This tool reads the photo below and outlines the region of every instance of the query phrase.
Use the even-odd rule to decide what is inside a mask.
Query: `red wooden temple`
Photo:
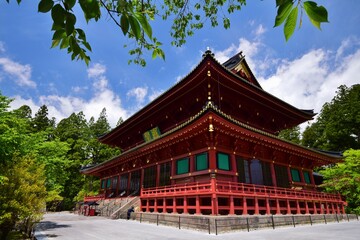
[[[141,203],[140,208],[143,212],[202,214],[210,215],[283,214],[325,214],[344,213],[344,202],[340,195],[328,194],[319,191],[314,181],[313,172],[314,167],[331,164],[341,160],[339,156],[303,147],[277,137],[279,131],[296,126],[301,123],[313,119],[314,114],[312,110],[302,110],[290,105],[263,90],[251,71],[242,53],[237,54],[221,65],[210,51],[206,51],[201,62],[184,78],[171,88],[113,130],[99,139],[103,143],[121,148],[122,154],[101,164],[81,170],[83,174],[98,176],[101,180],[101,198],[140,196]],[[87,199],[97,200],[100,196]]]

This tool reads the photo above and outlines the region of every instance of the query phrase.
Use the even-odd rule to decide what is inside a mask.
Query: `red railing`
[[[158,187],[142,189],[141,191],[141,195],[142,197],[153,196],[158,196],[177,195],[181,195],[188,194],[186,195],[205,193],[210,193],[211,191],[211,183],[209,182],[195,182],[197,183],[193,183],[179,184],[166,186],[162,187]]]
[[[105,194],[98,194],[100,195],[92,196],[85,196],[84,198],[84,202],[88,202],[97,201],[104,199],[105,199]]]
[[[171,196],[188,195],[209,194],[214,193],[222,195],[233,195],[255,197],[265,197],[282,199],[298,199],[322,201],[331,201],[338,202],[342,200],[340,195],[324,193],[315,191],[304,190],[300,190],[276,187],[230,182],[216,180],[214,184],[214,190],[211,182],[193,183],[182,184],[151,188],[141,189],[141,197],[160,197]]]

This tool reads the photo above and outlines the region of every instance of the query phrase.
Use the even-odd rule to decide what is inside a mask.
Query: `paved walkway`
[[[89,217],[81,216],[66,212],[54,213],[46,214],[43,219],[39,224],[36,233],[37,240],[46,240],[50,239],[61,240],[113,240],[117,239],[136,240],[157,240],[161,239],[178,240],[208,239],[225,240],[236,240],[240,239],[255,240],[303,240],[316,240],[320,239],[333,240],[356,240],[360,239],[360,221],[320,224],[293,227],[286,227],[275,229],[264,229],[247,232],[239,232],[225,233],[217,235],[192,230],[178,229],[177,228],[145,223],[141,223],[137,221],[117,220],[113,220],[101,217]]]

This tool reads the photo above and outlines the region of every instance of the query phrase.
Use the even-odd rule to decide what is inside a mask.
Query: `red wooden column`
[[[235,214],[234,203],[234,199],[233,195],[230,195],[230,200],[229,198],[230,204],[229,215],[234,215]]]
[[[326,214],[330,214],[329,203],[327,202],[325,202],[326,206]]]
[[[276,214],[279,215],[281,214],[280,205],[279,199],[276,199]]]
[[[231,157],[231,172],[233,172],[234,173],[233,178],[233,182],[237,182],[238,180],[236,175],[237,171],[236,157],[234,152],[230,157]]]
[[[316,203],[317,202],[313,201],[313,208],[314,214],[318,214],[317,210]]]
[[[163,198],[163,213],[167,213],[167,208],[166,210],[167,207],[166,202],[166,198]]]
[[[218,213],[218,204],[216,192],[216,176],[215,174],[211,174],[211,180],[210,178],[211,186],[211,203],[212,211],[212,215],[217,215]]]
[[[315,185],[315,179],[314,181],[313,171],[312,170],[309,172],[311,184]]]
[[[209,169],[213,171],[216,169],[217,169],[216,158],[216,152],[215,148],[210,149],[212,148],[210,147],[208,152],[209,154]]]
[[[291,166],[290,165],[287,167],[288,177],[289,183],[292,183],[292,179],[291,170],[290,171]]]
[[[144,211],[149,212],[149,203],[150,199],[147,199],[146,202],[146,210]]]
[[[196,214],[201,214],[200,205],[200,198],[198,194],[196,197]]]
[[[270,164],[271,175],[272,179],[272,183],[274,187],[277,187],[276,174],[274,165],[274,161],[273,160]]]
[[[255,213],[253,214],[258,215],[259,215],[259,206],[258,199],[255,195],[254,202],[255,200]]]
[[[173,212],[171,213],[176,214],[177,213],[176,206],[176,197],[173,197]]]
[[[187,198],[188,197],[184,196],[183,201],[183,213],[186,214],[188,213]]]
[[[242,215],[248,215],[247,201],[246,197],[243,197],[243,211]]]
[[[286,200],[287,206],[287,213],[288,215],[291,214],[291,208],[289,199]]]
[[[158,212],[157,203],[157,198],[155,198],[154,201],[154,212]]]
[[[322,204],[321,200],[319,203],[320,207],[320,214],[324,214],[323,202]]]
[[[305,202],[305,214],[309,214],[309,210],[308,203],[305,199],[304,204]]]
[[[299,201],[297,198],[296,202],[297,214],[301,214],[300,203],[299,205]]]
[[[271,214],[270,207],[270,202],[269,198],[266,198],[266,214],[269,215]]]

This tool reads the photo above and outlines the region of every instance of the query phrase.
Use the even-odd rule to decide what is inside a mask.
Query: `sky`
[[[77,22],[79,27],[85,30],[93,51],[89,53],[91,58],[89,66],[80,61],[72,61],[66,51],[50,48],[52,35],[51,28],[52,22],[50,14],[37,13],[37,1],[24,1],[19,5],[13,0],[9,4],[4,1],[0,1],[0,93],[14,99],[10,106],[14,109],[26,104],[30,106],[34,115],[43,104],[47,105],[50,117],[55,117],[57,122],[73,113],[83,112],[88,120],[91,116],[97,119],[102,109],[106,108],[109,123],[114,128],[120,117],[125,120],[186,76],[201,60],[202,53],[208,48],[215,54],[215,58],[221,63],[241,51],[244,55],[255,76],[264,90],[300,109],[312,109],[319,114],[324,103],[331,101],[340,85],[350,86],[360,82],[360,0],[319,0],[315,2],[326,7],[329,13],[329,23],[323,24],[321,31],[312,26],[308,19],[304,16],[302,28],[296,30],[289,42],[285,41],[282,27],[273,28],[276,11],[274,0],[249,0],[242,10],[230,16],[231,28],[226,30],[221,27],[213,28],[208,25],[187,39],[186,44],[179,48],[171,46],[170,21],[164,22],[160,20],[152,22],[153,33],[163,45],[166,57],[165,61],[158,59],[152,60],[151,54],[144,54],[148,64],[144,67],[127,63],[130,58],[125,44],[133,44],[122,33],[105,13],[98,22],[91,21],[87,24],[80,13]]]

